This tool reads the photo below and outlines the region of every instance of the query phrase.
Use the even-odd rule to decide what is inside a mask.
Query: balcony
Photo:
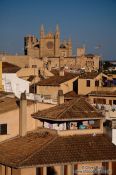
[[[46,129],[57,131],[58,135],[62,136],[73,135],[90,134],[99,134],[103,132],[103,121],[99,119],[95,119],[97,120],[84,120],[76,121],[72,122],[74,121],[62,122],[52,123],[44,122],[43,128]]]

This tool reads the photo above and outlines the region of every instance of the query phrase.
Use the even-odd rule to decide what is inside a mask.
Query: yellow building
[[[19,105],[18,107],[19,102],[15,97],[13,94],[5,92],[0,92],[0,102],[1,100],[0,107],[0,142],[4,141],[8,139],[10,139],[19,135],[19,115],[20,117],[19,110]],[[37,102],[35,107],[35,104],[31,101],[27,100],[27,107],[24,107],[25,109],[27,108],[27,112],[25,116],[26,116],[27,122],[27,131],[30,131],[35,130],[37,122],[31,117],[31,114],[35,112],[37,110],[41,110],[49,108],[55,106],[51,104],[38,103]]]
[[[64,72],[64,70],[60,70],[59,72],[55,71],[59,74],[57,74],[41,81],[36,84],[37,86],[37,94],[39,94],[43,96],[45,97],[43,98],[51,98],[55,100],[56,99],[57,99],[58,92],[59,90],[63,90],[63,94],[65,94],[74,90],[75,90],[74,85],[78,83],[76,83],[77,81],[78,76],[77,74],[67,73],[69,72]]]
[[[112,91],[112,92],[116,90],[116,86],[113,83],[112,78],[111,78],[108,76],[102,73],[92,72],[93,73],[88,72],[88,73],[81,74],[78,79],[78,80],[77,84],[78,82],[77,94],[82,95],[86,95],[92,91]]]

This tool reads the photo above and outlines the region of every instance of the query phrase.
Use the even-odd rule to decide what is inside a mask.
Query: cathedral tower
[[[59,52],[60,42],[60,30],[58,25],[56,25],[56,29],[55,38],[55,56],[58,57],[59,56]]]
[[[40,38],[44,38],[44,27],[42,23],[40,30]]]
[[[68,44],[69,48],[68,46],[69,50],[68,56],[70,56],[68,57],[72,56],[72,41],[73,40],[69,39]]]
[[[43,57],[44,49],[44,39],[45,35],[44,31],[44,27],[45,26],[41,25],[40,32],[40,57]]]

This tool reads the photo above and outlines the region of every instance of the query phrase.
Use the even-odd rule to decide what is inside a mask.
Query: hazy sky
[[[55,31],[56,24],[59,24],[61,33],[61,39],[65,39],[72,38],[73,46],[73,51],[76,55],[76,48],[81,46],[84,44],[86,45],[87,53],[98,53],[103,56],[104,59],[112,59],[116,60],[116,0],[0,0],[0,51],[6,51],[14,54],[19,53],[23,53],[23,39],[25,35],[32,34],[36,35],[39,39],[39,29],[42,23],[44,24],[46,31]],[[101,48],[96,50],[94,46],[101,45]]]

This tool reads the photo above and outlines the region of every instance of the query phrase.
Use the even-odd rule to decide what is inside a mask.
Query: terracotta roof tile
[[[25,135],[27,136],[22,137],[18,137],[5,142],[0,144],[0,163],[12,166],[20,166],[18,165],[23,163],[22,162],[29,159],[30,157],[31,156],[42,149],[42,147],[54,138],[54,135],[51,135],[47,132],[34,132],[36,133],[32,133]]]
[[[14,139],[0,144],[0,163],[9,166],[17,168],[20,167],[27,167],[36,166],[51,165],[64,163],[64,164],[68,163],[72,163],[96,161],[116,161],[116,146],[112,144],[110,140],[104,135],[95,135],[97,136],[89,135],[85,135],[81,136],[77,135],[71,136],[66,136],[62,137],[48,134],[50,133],[32,133],[31,134],[24,137],[16,138]]]
[[[93,79],[97,77],[100,73],[96,72],[87,72],[82,74],[78,77],[81,79]]]
[[[2,72],[5,73],[15,73],[20,70],[20,67],[17,66],[13,64],[6,62],[2,62]]]
[[[43,80],[37,83],[37,85],[42,86],[58,86],[62,83],[66,82],[67,81],[75,78],[79,76],[78,75],[69,73],[70,74],[67,74],[63,76],[58,76],[60,75],[53,76],[49,78]]]
[[[57,120],[58,121],[65,120],[63,121],[68,120],[78,120],[82,118],[82,119],[84,118],[88,119],[86,118],[102,118],[104,117],[101,113],[97,112],[98,111],[83,98],[81,98],[77,99],[79,98],[72,100],[69,102],[65,103],[61,105],[58,105],[54,107],[40,111],[39,111],[36,113],[32,114],[33,117],[37,119],[38,119],[55,120],[53,121]]]
[[[49,164],[66,163],[83,162],[88,161],[86,162],[93,161],[101,161],[116,160],[116,146],[111,143],[106,136],[102,135],[98,135],[96,136],[88,135],[78,136],[74,135],[76,136],[58,137],[49,144],[42,150],[36,154],[24,163],[23,166],[36,165],[41,164],[39,165]]]
[[[0,98],[3,97],[10,95],[13,95],[13,93],[11,92],[0,91]]]
[[[64,95],[65,98],[73,98],[80,97],[80,95],[78,95],[75,91],[71,91],[65,94]]]

